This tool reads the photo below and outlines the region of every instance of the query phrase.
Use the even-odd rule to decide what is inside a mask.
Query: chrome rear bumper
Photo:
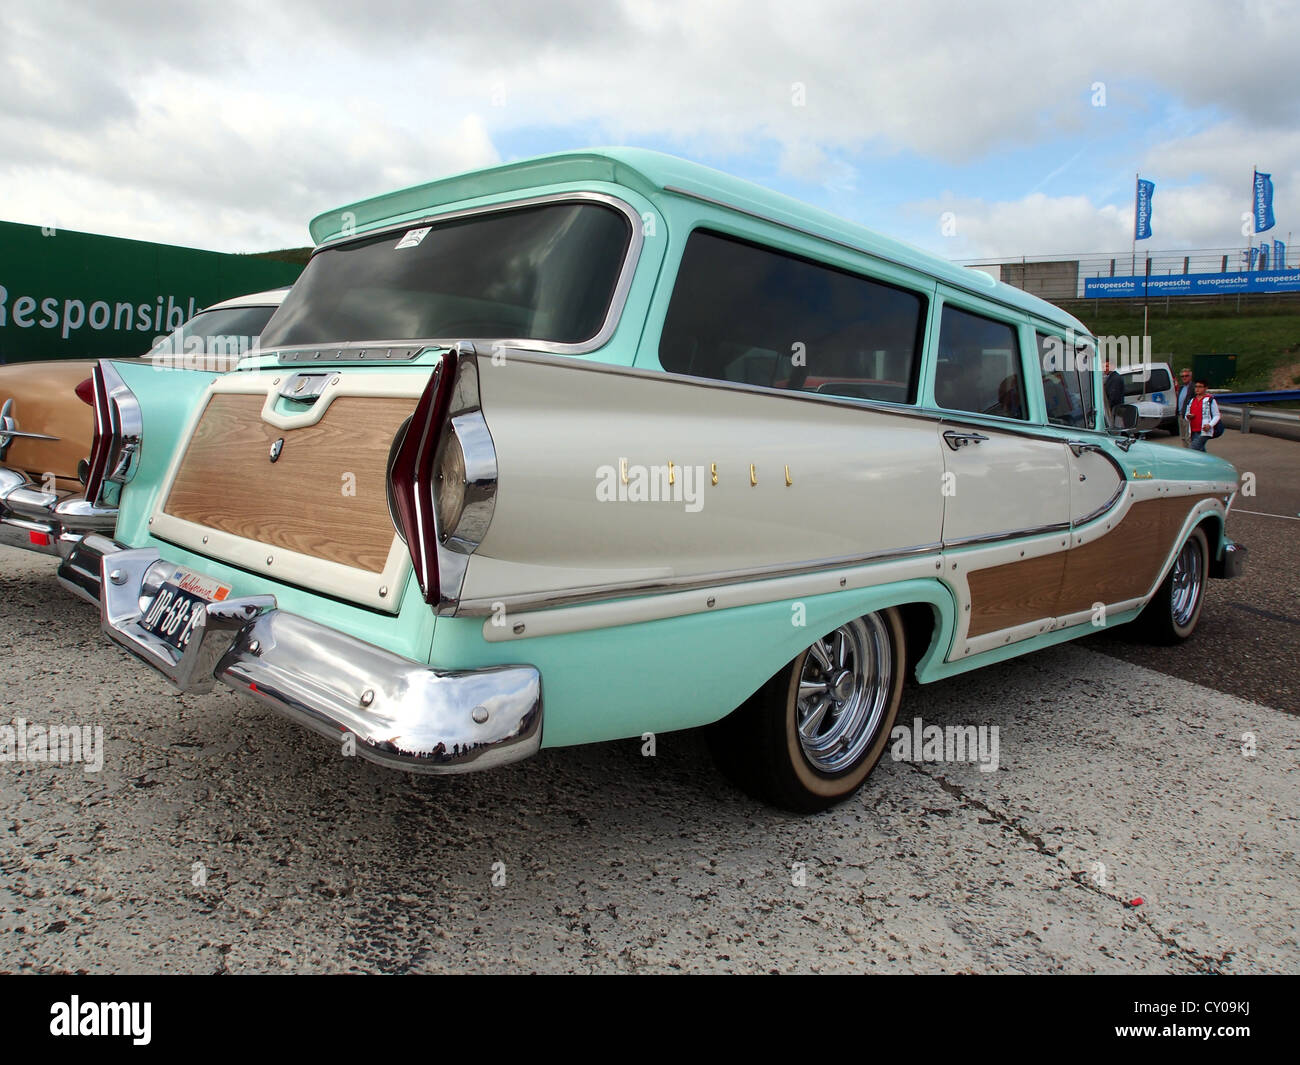
[[[96,506],[79,496],[70,493],[44,491],[21,472],[0,467],[0,543],[41,553],[66,557],[74,545],[90,533],[111,533],[116,526],[117,508]]]
[[[99,590],[103,631],[114,641],[164,675],[181,691],[206,692],[219,682],[253,698],[290,719],[340,744],[350,733],[356,754],[388,767],[425,773],[452,773],[489,768],[528,757],[540,748],[542,715],[540,674],[533,666],[513,665],[458,672],[441,671],[277,608],[274,595],[251,596],[208,604],[182,653],[143,628],[139,622],[161,586],[178,569],[152,549],[126,550],[105,537],[88,537],[74,547],[58,572],[64,585],[89,600]]]

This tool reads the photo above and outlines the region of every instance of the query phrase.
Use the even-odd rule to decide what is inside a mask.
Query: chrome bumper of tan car
[[[86,599],[99,589],[103,630],[111,639],[165,676],[181,691],[207,692],[217,681],[247,695],[296,722],[340,744],[340,749],[387,767],[425,773],[455,773],[494,767],[530,756],[540,748],[542,713],[540,674],[533,666],[515,665],[454,672],[429,667],[300,616],[278,610],[274,595],[259,595],[207,603],[205,611],[190,622],[191,636],[181,652],[141,624],[156,594],[180,569],[151,549],[125,549],[103,537],[89,537],[75,547],[60,569],[60,580]]]
[[[90,533],[112,533],[116,523],[117,507],[96,506],[80,496],[65,492],[44,491],[21,472],[0,467],[0,543],[25,549],[66,558],[73,547]]]

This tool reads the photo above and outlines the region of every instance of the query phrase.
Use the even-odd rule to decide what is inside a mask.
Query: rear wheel
[[[710,743],[719,766],[735,783],[754,796],[779,807],[801,813],[816,812],[850,797],[861,786],[886,749],[899,705],[906,664],[902,625],[897,611],[890,609],[852,620],[813,643],[769,681],[737,711],[710,729]]]
[[[1209,561],[1208,543],[1204,529],[1196,527],[1181,547],[1170,572],[1152,599],[1134,623],[1135,635],[1146,642],[1162,645],[1178,644],[1188,638],[1196,627],[1202,608]]]

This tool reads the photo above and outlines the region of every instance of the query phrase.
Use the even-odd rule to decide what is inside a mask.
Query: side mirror
[[[1139,422],[1139,409],[1135,404],[1125,403],[1117,406],[1113,412],[1115,424],[1115,428],[1121,431],[1129,431],[1136,430]]]

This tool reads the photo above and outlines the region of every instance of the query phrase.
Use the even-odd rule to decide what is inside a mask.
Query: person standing
[[[1177,395],[1177,418],[1182,446],[1190,447],[1190,430],[1188,418],[1188,408],[1195,394],[1195,390],[1191,370],[1184,368],[1180,373],[1180,385]]]
[[[1217,403],[1207,390],[1207,382],[1198,379],[1194,384],[1195,392],[1188,409],[1188,415],[1190,435],[1190,448],[1205,452],[1208,441],[1216,435],[1216,429],[1220,424],[1221,418]]]
[[[1116,424],[1118,406],[1123,403],[1124,395],[1124,383],[1119,373],[1113,369],[1111,362],[1107,361],[1103,365],[1104,377],[1104,393],[1112,425]]]

